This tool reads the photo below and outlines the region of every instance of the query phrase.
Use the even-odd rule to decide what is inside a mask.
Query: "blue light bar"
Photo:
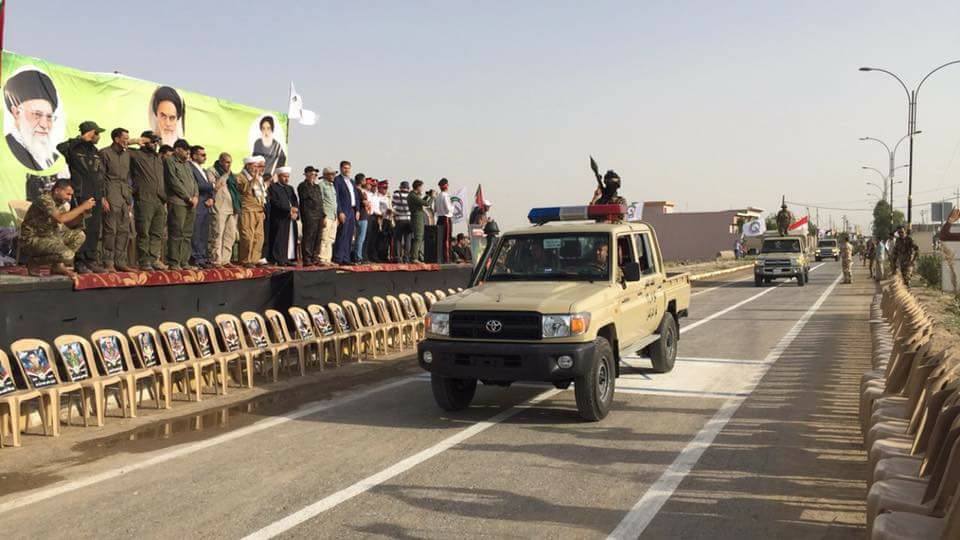
[[[626,205],[608,204],[606,205],[598,205],[563,207],[556,207],[534,208],[528,214],[528,220],[533,224],[541,224],[558,221],[580,221],[596,219],[623,219],[627,212]]]

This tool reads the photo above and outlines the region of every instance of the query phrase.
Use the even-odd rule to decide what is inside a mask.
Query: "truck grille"
[[[790,267],[791,265],[790,260],[773,259],[769,259],[764,261],[764,266],[769,267]]]
[[[455,311],[451,313],[450,336],[456,338],[506,340],[540,340],[542,336],[542,329],[541,314],[534,312],[500,312],[478,311]],[[489,329],[500,328],[498,332]]]

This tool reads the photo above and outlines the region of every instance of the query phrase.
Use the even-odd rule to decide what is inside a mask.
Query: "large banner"
[[[86,72],[3,50],[0,76],[4,99],[3,132],[5,143],[0,145],[0,213],[7,212],[7,200],[25,199],[27,176],[67,174],[64,159],[56,150],[56,145],[79,134],[80,122],[93,120],[107,131],[101,136],[99,147],[111,145],[109,133],[115,126],[129,130],[131,139],[136,139],[145,130],[152,130],[162,138],[162,143],[171,145],[179,138],[185,138],[190,144],[205,146],[209,167],[223,150],[233,155],[234,170],[238,171],[245,156],[258,153],[267,159],[267,171],[286,162],[287,118],[285,114],[258,109],[156,83],[116,74]]]

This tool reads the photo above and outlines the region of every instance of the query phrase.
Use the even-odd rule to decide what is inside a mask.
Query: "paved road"
[[[43,486],[0,496],[0,528],[8,538],[102,537],[309,538],[372,537],[413,538],[535,537],[756,538],[847,537],[862,533],[863,459],[856,443],[856,373],[868,362],[867,317],[871,285],[838,286],[839,264],[829,262],[816,267],[806,288],[792,282],[757,289],[745,274],[697,286],[689,319],[683,320],[679,359],[673,373],[650,374],[643,359],[632,359],[618,383],[614,412],[601,424],[580,423],[572,393],[534,385],[480,389],[473,407],[461,414],[444,414],[432,402],[428,379],[419,375],[392,378],[244,426],[170,439],[160,448],[135,441],[111,441],[109,456],[64,463],[62,473]]]

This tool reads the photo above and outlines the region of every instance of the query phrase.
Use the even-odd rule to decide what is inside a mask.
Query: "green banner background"
[[[99,147],[111,144],[109,133],[114,127],[124,127],[134,139],[143,131],[154,128],[151,122],[153,94],[161,84],[116,74],[86,72],[3,50],[0,77],[6,98],[9,90],[7,83],[11,76],[23,70],[35,69],[49,76],[55,86],[58,103],[49,137],[53,146],[78,135],[78,126],[82,121],[93,120],[107,131],[101,135]],[[253,145],[259,134],[259,122],[266,114],[274,117],[276,137],[285,154],[288,122],[285,114],[259,109],[188,91],[175,89],[185,104],[183,119],[183,136],[192,144],[205,146],[208,157],[207,166],[211,166],[219,153],[225,151],[232,154],[235,172],[242,168],[242,158],[253,153]],[[25,199],[26,174],[55,174],[67,168],[61,156],[52,166],[39,173],[33,172],[18,159],[6,141],[0,144],[0,213],[9,212],[7,201]],[[17,128],[6,102],[3,118],[4,137]]]

